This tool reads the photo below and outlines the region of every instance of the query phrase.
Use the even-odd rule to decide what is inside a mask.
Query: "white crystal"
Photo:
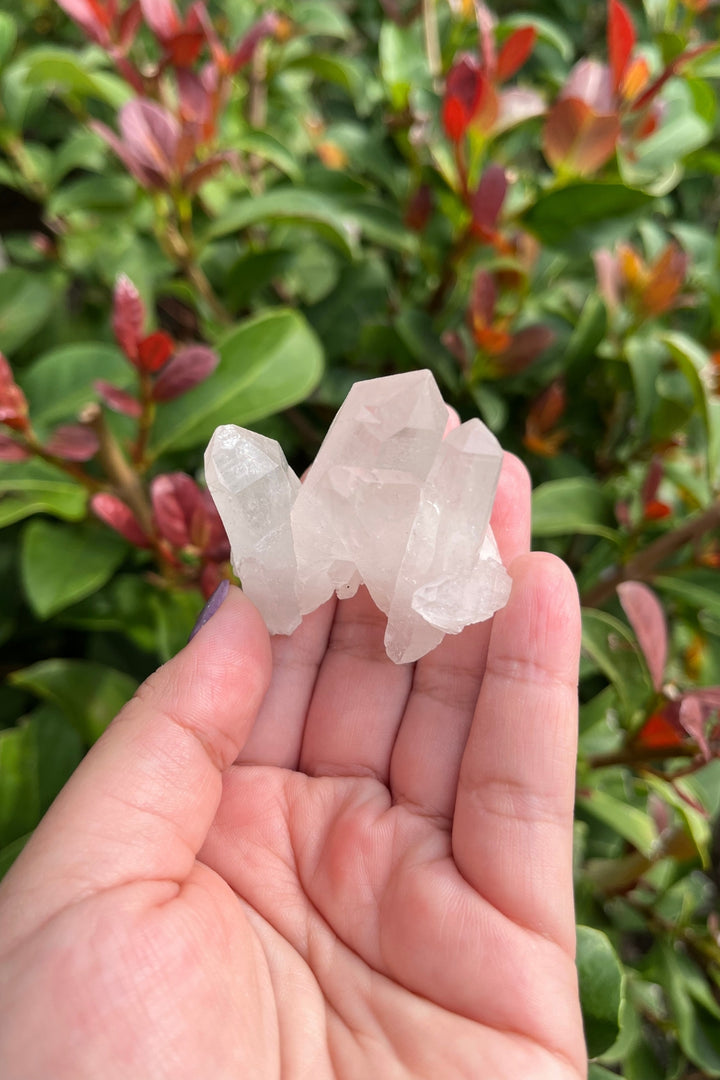
[[[443,439],[448,412],[430,371],[419,371],[355,383],[338,413],[302,486],[290,468],[277,442],[231,424],[215,431],[205,456],[206,480],[230,539],[234,567],[246,593],[261,612],[271,633],[290,634],[303,618],[335,593],[342,599],[353,595],[362,582],[388,619],[385,641],[388,656],[397,663],[416,661],[439,643],[446,633],[458,633],[464,626],[490,618],[509,599],[510,579],[501,562],[489,522],[503,453],[493,434],[477,419],[466,422]]]

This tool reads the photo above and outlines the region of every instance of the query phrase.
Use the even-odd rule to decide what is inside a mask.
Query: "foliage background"
[[[0,0],[0,348],[10,363],[0,363],[0,862],[5,870],[66,778],[140,680],[185,642],[203,598],[229,570],[227,545],[202,487],[201,451],[218,422],[248,424],[280,440],[297,470],[309,463],[338,405],[354,380],[427,366],[463,417],[478,413],[534,474],[534,541],[570,562],[585,603],[576,838],[578,958],[592,1080],[616,1074],[633,1079],[720,1077],[720,725],[719,459],[720,403],[718,17],[713,0],[647,0],[643,3],[529,0],[523,6],[462,0],[303,0],[270,6],[246,0],[191,5],[102,0]]]

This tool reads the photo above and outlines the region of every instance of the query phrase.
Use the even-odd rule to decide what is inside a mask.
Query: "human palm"
[[[515,581],[509,605],[489,623],[469,628],[414,665],[394,666],[383,654],[384,621],[365,593],[315,612],[291,638],[269,641],[255,610],[236,590],[186,650],[147,681],[88,757],[54,805],[0,890],[0,1056],[6,1080],[172,1079],[428,1077],[491,1080],[578,1080],[586,1071],[573,957],[574,931],[570,869],[578,636],[577,598],[568,571],[550,556],[528,554],[528,484],[521,466],[508,458],[493,513],[498,544]]]

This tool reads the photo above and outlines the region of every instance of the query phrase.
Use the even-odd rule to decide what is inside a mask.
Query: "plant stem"
[[[700,754],[700,750],[696,743],[689,743],[674,747],[656,747],[628,746],[619,750],[605,754],[594,755],[585,759],[586,764],[592,769],[597,769],[621,765],[634,766],[641,768],[651,762],[670,760],[678,758],[694,758]]]
[[[693,542],[720,525],[720,499],[702,513],[692,518],[684,524],[662,536],[639,553],[623,566],[618,567],[605,579],[599,582],[583,595],[582,601],[585,606],[594,607],[600,606],[613,595],[618,585],[627,580],[650,581],[659,570],[663,562],[687,544]]]
[[[147,449],[150,435],[155,415],[155,404],[152,397],[152,381],[148,372],[139,372],[140,396],[142,410],[138,422],[138,432],[136,441],[132,451],[132,463],[140,471],[144,471],[149,463],[147,459]]]
[[[429,71],[435,85],[435,89],[439,90],[438,82],[442,71],[442,62],[437,17],[436,0],[423,0],[422,9],[426,51]]]
[[[148,537],[154,537],[154,526],[150,503],[140,478],[126,458],[115,437],[107,426],[102,410],[99,405],[90,405],[84,411],[82,420],[94,429],[98,437],[99,443],[98,458],[109,480],[118,496],[129,506],[141,527]]]

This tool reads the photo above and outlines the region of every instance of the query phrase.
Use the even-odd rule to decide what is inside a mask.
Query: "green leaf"
[[[579,368],[584,379],[587,373],[586,362],[595,356],[597,348],[604,338],[607,331],[608,322],[605,304],[599,294],[593,292],[588,296],[564,351],[564,361],[567,372],[575,365]]]
[[[707,816],[700,812],[685,799],[681,796],[681,780],[676,781],[677,786],[658,777],[648,774],[643,778],[649,789],[653,791],[666,803],[675,809],[683,821],[688,834],[694,843],[704,869],[708,869],[711,865],[710,848],[712,837],[711,826]]]
[[[213,240],[241,231],[252,225],[274,223],[294,224],[312,227],[336,245],[349,257],[353,257],[357,244],[357,228],[342,207],[326,194],[299,188],[276,188],[260,196],[249,196],[231,204],[206,232],[204,240]]]
[[[14,51],[17,40],[17,29],[15,21],[10,14],[4,11],[0,11],[0,65],[4,65],[8,60]]]
[[[29,461],[20,463],[0,463],[0,528],[11,524],[35,513],[47,513],[66,520],[81,520],[86,513],[87,495],[86,490],[59,471],[41,461]]]
[[[635,393],[637,427],[641,437],[646,438],[650,431],[651,423],[657,411],[658,395],[656,387],[657,378],[667,360],[666,351],[654,335],[643,334],[630,336],[625,343],[625,353],[633,381]]]
[[[6,527],[33,515],[43,513],[68,521],[80,521],[85,517],[87,505],[87,492],[77,484],[68,483],[51,490],[25,495],[0,495],[0,528]]]
[[[299,182],[302,178],[302,171],[297,160],[284,144],[266,132],[259,130],[242,133],[233,139],[233,150],[249,153],[269,162],[295,182]]]
[[[0,273],[0,351],[11,354],[33,336],[42,326],[50,314],[54,300],[53,290],[44,278],[33,272],[18,268],[11,268]]]
[[[35,428],[42,434],[58,423],[75,417],[87,403],[98,400],[92,384],[97,379],[104,379],[125,389],[131,388],[136,383],[136,373],[117,347],[106,343],[84,342],[54,349],[37,359],[19,379],[28,399]]]
[[[0,850],[0,880],[4,877],[23,849],[25,845],[33,833],[28,832]]]
[[[32,831],[83,756],[84,746],[79,735],[55,706],[43,704],[18,726],[0,732],[0,847],[4,847]]]
[[[613,519],[611,502],[597,480],[590,477],[571,477],[549,481],[537,487],[532,495],[532,531],[537,537],[558,536],[571,536],[577,533],[596,535],[616,541],[619,532],[610,525]]]
[[[411,92],[421,89],[430,89],[430,80],[421,25],[417,20],[408,27],[401,27],[387,19],[381,28],[379,44],[379,52],[381,76],[388,90],[393,107],[399,111],[408,105]]]
[[[39,618],[45,619],[73,603],[89,595],[108,581],[127,553],[127,544],[122,538],[98,525],[72,526],[35,518],[24,527],[21,548],[21,574],[25,593],[31,607]]]
[[[131,178],[122,176],[92,176],[79,179],[67,184],[55,193],[48,203],[47,213],[52,217],[63,218],[74,212],[102,211],[127,209],[133,202],[136,190],[136,184]]]
[[[581,1002],[589,1057],[596,1057],[609,1049],[617,1039],[620,1029],[620,1009],[622,1004],[624,988],[624,973],[618,957],[608,937],[596,928],[579,925],[577,929],[577,963]]]
[[[616,689],[622,717],[626,726],[632,729],[635,723],[645,716],[645,708],[653,693],[653,688],[647,666],[634,635],[624,623],[605,612],[589,608],[583,608],[583,650],[597,665]]]
[[[696,568],[688,570],[678,570],[671,575],[661,575],[653,580],[654,586],[662,592],[674,598],[685,607],[693,607],[700,611],[708,611],[720,619],[720,593],[718,589],[718,580],[717,571],[709,569]]]
[[[630,843],[646,858],[651,857],[658,839],[656,827],[648,814],[600,789],[594,789],[590,795],[577,797],[577,806],[612,828],[617,834]]]
[[[669,331],[659,335],[659,340],[668,347],[679,369],[686,379],[692,392],[694,401],[701,419],[709,442],[713,436],[711,432],[711,414],[709,409],[707,389],[702,374],[712,367],[709,354],[698,342],[684,333],[673,331]],[[708,472],[713,476],[717,466],[708,456]],[[712,421],[715,421],[715,414],[712,414]]]
[[[136,689],[138,682],[128,674],[92,661],[71,659],[48,659],[14,673],[9,677],[12,683],[56,705],[80,734],[86,744],[90,745],[98,738]]]
[[[576,182],[542,195],[524,215],[524,224],[543,242],[550,245],[562,245],[574,239],[577,231],[595,225],[604,223],[611,219],[633,214],[647,206],[653,197],[644,191],[628,187],[620,183]]]
[[[28,51],[22,56],[26,83],[30,86],[52,86],[61,91],[69,91],[83,98],[95,98],[117,109],[132,97],[132,91],[126,82],[117,76],[104,72],[91,70],[87,62],[83,63],[78,53],[59,47],[47,47],[43,46]]]
[[[320,378],[323,366],[322,346],[302,315],[295,311],[279,308],[261,313],[234,328],[219,345],[220,363],[212,378],[159,410],[153,433],[151,449],[155,455],[168,449],[185,449],[207,443],[217,425],[229,423],[246,425],[279,411],[303,399],[313,390]]]
[[[720,1077],[720,1024],[718,1020],[718,1007],[707,985],[704,994],[700,994],[697,983],[698,974],[690,975],[687,969],[687,958],[681,953],[666,945],[661,945],[663,973],[662,985],[667,995],[677,1027],[677,1037],[683,1051],[692,1062],[702,1070],[705,1077]],[[714,1004],[708,1009],[708,999]]]
[[[343,40],[352,36],[353,32],[352,23],[341,9],[322,0],[300,0],[293,4],[292,14],[294,23],[301,28],[304,33],[326,37],[334,37]]]

